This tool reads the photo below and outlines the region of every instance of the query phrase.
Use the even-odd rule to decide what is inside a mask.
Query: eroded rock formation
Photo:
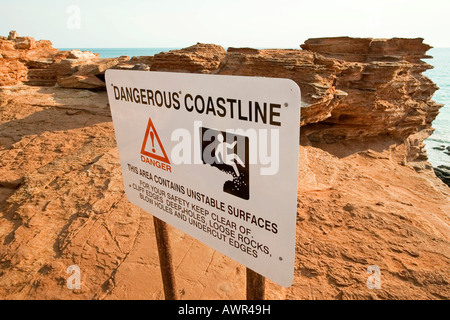
[[[8,38],[0,39],[0,70],[2,71],[0,79],[0,86],[15,85],[21,83],[25,83],[29,85],[44,86],[53,86],[57,84],[62,87],[69,88],[94,89],[105,89],[104,72],[108,69],[114,67],[120,63],[126,62],[130,58],[126,57],[107,59],[101,59],[98,55],[91,52],[84,52],[77,50],[63,51],[53,48],[52,43],[47,40],[36,41],[30,37],[19,37],[16,32],[12,31]]]
[[[315,145],[332,144],[343,141],[356,142],[373,140],[378,138],[392,140],[392,144],[401,144],[405,150],[401,161],[410,163],[418,170],[431,169],[426,163],[426,155],[423,142],[433,131],[431,124],[442,106],[432,101],[432,95],[438,89],[436,85],[421,73],[432,67],[420,59],[429,58],[426,53],[431,47],[423,43],[423,39],[382,39],[341,37],[331,38],[309,39],[301,46],[303,50],[295,50],[236,48],[229,48],[227,52],[217,45],[198,44],[185,49],[156,54],[150,69],[155,71],[192,72],[202,73],[287,78],[294,80],[301,87],[302,99],[302,111],[301,120],[303,144]]]
[[[297,82],[301,88],[303,102],[306,106],[302,110],[302,125],[313,122],[317,122],[330,117],[330,112],[337,101],[337,97],[346,93],[336,91],[332,85],[335,78],[336,66],[332,60],[328,59],[322,63],[316,59],[313,53],[300,50],[260,50],[248,48],[229,48],[227,52],[221,47],[216,45],[198,44],[188,48],[174,51],[160,53],[155,56],[151,67],[152,71],[192,72],[201,73],[235,75],[289,78]]]
[[[309,50],[331,59],[338,59],[345,62],[342,69],[337,73],[335,88],[347,92],[332,111],[331,116],[317,125],[305,128],[305,135],[314,142],[334,142],[338,140],[360,140],[382,136],[386,139],[393,138],[407,144],[406,161],[426,160],[423,142],[432,133],[431,124],[442,106],[432,101],[432,95],[438,88],[433,82],[421,73],[433,67],[420,59],[429,58],[426,53],[431,47],[423,43],[423,39],[356,39],[343,37],[337,38],[309,39],[301,46],[305,50]]]
[[[310,39],[301,46],[303,50],[294,50],[238,48],[229,48],[226,52],[222,46],[210,44],[197,44],[184,49],[160,53],[152,57],[144,57],[101,59],[93,53],[80,51],[60,52],[52,47],[49,41],[36,41],[28,37],[19,37],[12,31],[7,40],[0,40],[0,67],[2,74],[0,85],[11,85],[24,81],[32,85],[56,85],[69,88],[101,89],[105,87],[104,73],[107,68],[132,69],[134,65],[144,64],[154,71],[186,72],[288,78],[294,80],[302,90],[302,140],[305,145],[331,144],[341,141],[358,141],[384,136],[404,144],[406,149],[403,161],[413,163],[418,170],[426,169],[424,162],[426,158],[423,142],[432,132],[431,123],[435,118],[441,106],[430,99],[437,87],[421,73],[432,67],[420,59],[427,58],[426,52],[431,47],[423,43],[423,39],[328,38]]]
[[[29,84],[42,85],[48,84],[53,85],[56,80],[53,73],[46,69],[63,56],[60,51],[52,47],[52,43],[47,40],[36,41],[31,37],[19,37],[15,31],[11,31],[8,38],[0,39],[0,68],[8,69],[9,77],[2,77],[0,80],[0,86],[13,85],[24,82]]]
[[[189,72],[290,78],[298,83],[302,91],[302,143],[300,147],[295,276],[293,287],[283,288],[267,281],[267,299],[450,299],[450,213],[449,189],[426,166],[426,157],[422,150],[423,140],[432,132],[431,123],[440,107],[430,100],[436,86],[421,73],[431,66],[421,61],[429,47],[419,39],[390,39],[386,40],[341,38],[310,39],[298,50],[231,48],[202,44],[149,57],[101,59],[95,54],[77,51],[59,52],[48,42],[37,41],[34,48],[31,40],[18,40],[22,49],[15,48],[18,35],[11,33],[10,39],[0,38],[0,71],[0,119],[0,297],[6,299],[163,299],[163,293],[153,225],[151,216],[130,204],[124,194],[116,143],[106,94],[102,91],[76,89],[81,88],[99,89],[104,87],[102,75],[107,68],[113,68]],[[180,231],[170,228],[178,290],[182,299],[243,299],[245,292],[245,268]],[[76,264],[81,268],[82,289],[69,290],[66,285],[67,267]],[[382,271],[382,289],[370,290],[367,286],[367,267],[377,265]]]

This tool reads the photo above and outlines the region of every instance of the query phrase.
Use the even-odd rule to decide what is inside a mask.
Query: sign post
[[[248,268],[246,268],[246,278],[247,276],[246,290],[247,300],[264,300],[265,292],[265,277],[259,274]]]
[[[155,217],[153,217],[154,223],[155,232],[157,244],[160,263],[160,266],[164,290],[165,300],[177,300],[176,287],[172,259],[172,252],[170,246],[167,227],[166,223]]]
[[[292,285],[294,273],[298,172],[298,152],[300,121],[300,89],[296,83],[288,79],[160,72],[140,72],[109,69],[106,73],[107,89],[120,157],[125,192],[129,201],[154,215],[157,240],[166,298],[176,298],[175,284],[165,223],[170,224],[247,267],[247,299],[263,299],[265,277],[285,287]]]

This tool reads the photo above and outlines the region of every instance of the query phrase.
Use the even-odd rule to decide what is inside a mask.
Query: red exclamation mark
[[[150,136],[152,144],[152,152],[155,153],[156,151],[154,147],[154,133],[152,130],[150,133]]]

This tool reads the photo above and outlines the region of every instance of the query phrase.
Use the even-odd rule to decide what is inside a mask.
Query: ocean
[[[425,61],[435,67],[423,73],[441,88],[435,93],[433,98],[436,102],[446,105],[440,109],[440,113],[433,123],[433,127],[435,131],[432,136],[425,140],[426,148],[430,163],[435,167],[442,165],[450,166],[450,48],[434,48],[427,52],[434,58]],[[178,49],[180,48],[76,48],[85,51],[91,51],[99,54],[101,58],[110,58],[125,55],[132,57],[135,56],[150,56],[162,52]],[[58,48],[61,50],[71,50],[71,48]]]
[[[434,48],[428,51],[429,55],[433,56],[433,59],[425,60],[428,63],[434,66],[434,68],[423,73],[432,80],[440,89],[436,91],[432,100],[445,105],[440,109],[440,113],[434,121],[432,125],[435,131],[425,142],[428,157],[431,164],[435,167],[442,165],[450,166],[450,48]],[[448,151],[444,149],[449,148]]]
[[[74,49],[84,51],[91,51],[95,53],[99,53],[100,58],[112,58],[119,57],[125,55],[130,57],[137,56],[152,56],[158,53],[162,52],[166,52],[172,50],[181,49],[179,48],[57,48],[62,51],[70,50]]]

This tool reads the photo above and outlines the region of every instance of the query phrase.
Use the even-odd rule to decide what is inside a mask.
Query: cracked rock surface
[[[117,148],[106,93],[54,87],[34,87],[19,85],[0,88],[0,298],[5,299],[164,299],[152,216],[129,203],[124,194]],[[376,142],[362,146],[340,143],[323,147],[301,146],[299,154],[299,180],[295,274],[294,284],[289,288],[282,288],[267,280],[267,299],[450,299],[450,190],[430,171],[417,172],[408,166],[398,163],[405,146]],[[245,268],[227,257],[174,228],[170,228],[177,288],[181,299],[245,299]],[[67,267],[78,264],[81,272],[81,289],[67,289]],[[381,271],[381,290],[367,289],[367,267],[377,265]]]

